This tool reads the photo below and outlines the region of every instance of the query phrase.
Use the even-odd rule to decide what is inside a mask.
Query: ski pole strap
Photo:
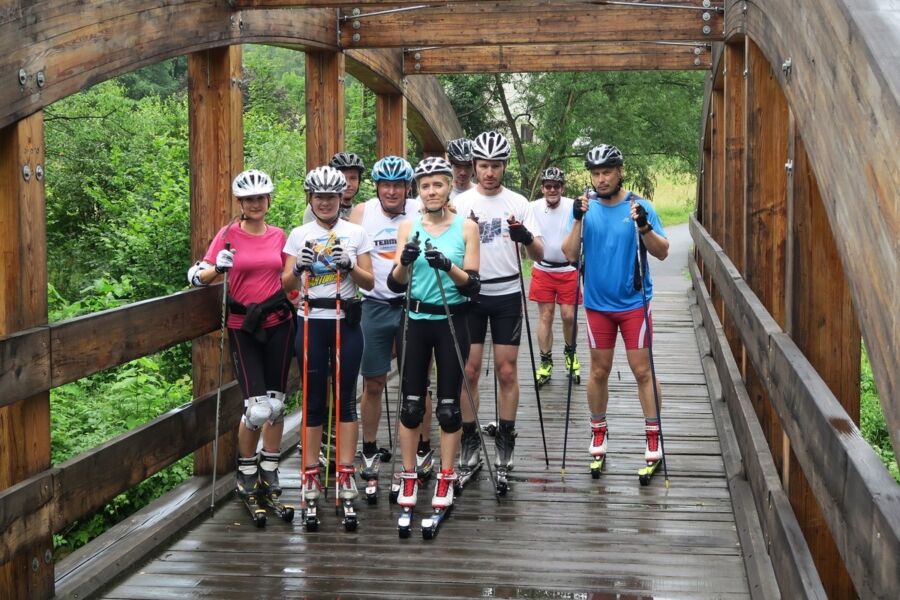
[[[519,274],[517,273],[511,275],[494,278],[488,279],[482,279],[481,282],[483,284],[490,284],[503,283],[519,279]]]
[[[409,311],[414,312],[435,315],[446,315],[446,310],[443,304],[433,304],[420,301],[421,300],[411,299]],[[449,304],[449,311],[451,316],[464,313],[468,310],[469,306],[468,301],[463,303]]]

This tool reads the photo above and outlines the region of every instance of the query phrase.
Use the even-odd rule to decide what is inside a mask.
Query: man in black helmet
[[[447,155],[453,171],[452,188],[450,195],[451,200],[457,196],[467,191],[473,187],[473,178],[474,168],[472,162],[472,145],[471,141],[465,138],[459,138],[449,142],[447,146]]]
[[[660,460],[659,421],[654,395],[649,348],[652,334],[652,316],[644,321],[643,292],[649,304],[653,290],[646,259],[646,252],[660,260],[666,259],[669,246],[662,224],[651,203],[623,188],[623,155],[615,146],[604,144],[593,148],[587,153],[585,162],[596,198],[579,197],[574,204],[571,230],[562,245],[567,259],[574,262],[582,251],[584,258],[584,304],[588,325],[591,365],[587,392],[591,419],[591,442],[588,451],[597,459],[605,457],[607,449],[607,429],[606,412],[609,399],[608,379],[611,371],[617,334],[621,330],[629,365],[638,384],[638,393],[645,419],[646,446],[645,458],[648,463]],[[641,265],[637,261],[639,241],[641,248]]]
[[[327,165],[341,171],[347,181],[347,187],[343,194],[339,211],[340,218],[347,220],[353,207],[353,199],[358,192],[362,175],[365,170],[364,162],[357,154],[343,151],[335,154]],[[313,221],[315,217],[312,213],[310,206],[306,207],[303,217],[303,225]]]

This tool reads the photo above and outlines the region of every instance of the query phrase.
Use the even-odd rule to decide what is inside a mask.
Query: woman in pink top
[[[239,452],[236,492],[246,501],[276,499],[281,493],[277,470],[279,461],[287,377],[291,359],[294,330],[293,311],[282,290],[281,276],[284,265],[283,249],[286,239],[284,231],[265,222],[274,186],[268,175],[255,169],[239,173],[232,183],[232,191],[241,208],[241,217],[218,231],[202,260],[189,269],[188,278],[193,286],[207,286],[228,271],[228,318],[229,342],[235,373],[244,395],[245,412],[239,427]],[[261,432],[264,440],[259,458],[256,450]]]

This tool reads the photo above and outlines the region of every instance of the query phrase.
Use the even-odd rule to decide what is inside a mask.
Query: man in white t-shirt
[[[337,153],[330,159],[328,166],[336,169],[344,175],[347,187],[342,196],[339,211],[340,218],[347,220],[353,207],[353,199],[358,192],[362,176],[365,170],[364,162],[357,154],[343,151]],[[303,216],[303,224],[311,223],[316,218],[308,204]]]
[[[528,300],[537,302],[539,310],[538,341],[541,359],[541,364],[537,372],[538,384],[543,385],[551,378],[553,365],[552,353],[553,339],[552,329],[556,304],[560,305],[560,315],[563,322],[564,350],[566,370],[571,372],[576,382],[580,382],[580,365],[574,353],[572,342],[576,297],[581,295],[575,293],[579,283],[577,270],[566,258],[562,250],[562,243],[567,235],[571,219],[573,199],[562,196],[565,189],[565,175],[559,168],[551,167],[543,171],[541,178],[543,197],[531,203],[532,212],[543,236],[544,248],[544,259],[534,263]]]
[[[472,149],[472,145],[471,141],[465,138],[459,138],[449,142],[447,146],[447,156],[453,170],[452,189],[450,195],[450,200],[474,187],[473,180]]]
[[[520,243],[532,259],[537,261],[543,259],[543,246],[540,229],[525,198],[501,185],[510,153],[509,143],[503,135],[495,131],[480,133],[472,142],[472,153],[477,183],[476,187],[456,197],[454,203],[459,214],[472,218],[480,225],[482,290],[468,317],[471,345],[465,373],[474,395],[473,401],[477,410],[479,398],[477,392],[487,328],[491,328],[495,372],[499,382],[499,422],[495,442],[497,451],[495,464],[503,475],[512,467],[515,438],[515,422],[519,398],[517,362],[521,333],[523,300],[521,295],[519,261],[516,255]],[[463,431],[460,460],[461,477],[480,465],[480,444],[471,402],[464,398],[461,403],[463,418]],[[498,492],[506,493],[505,481],[498,480]]]

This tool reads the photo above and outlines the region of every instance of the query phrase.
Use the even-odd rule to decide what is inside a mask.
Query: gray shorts
[[[373,377],[385,375],[390,371],[392,354],[395,338],[400,327],[403,311],[401,305],[392,305],[366,298],[362,303],[362,319],[361,323],[365,344],[361,364],[360,372],[363,377]]]

